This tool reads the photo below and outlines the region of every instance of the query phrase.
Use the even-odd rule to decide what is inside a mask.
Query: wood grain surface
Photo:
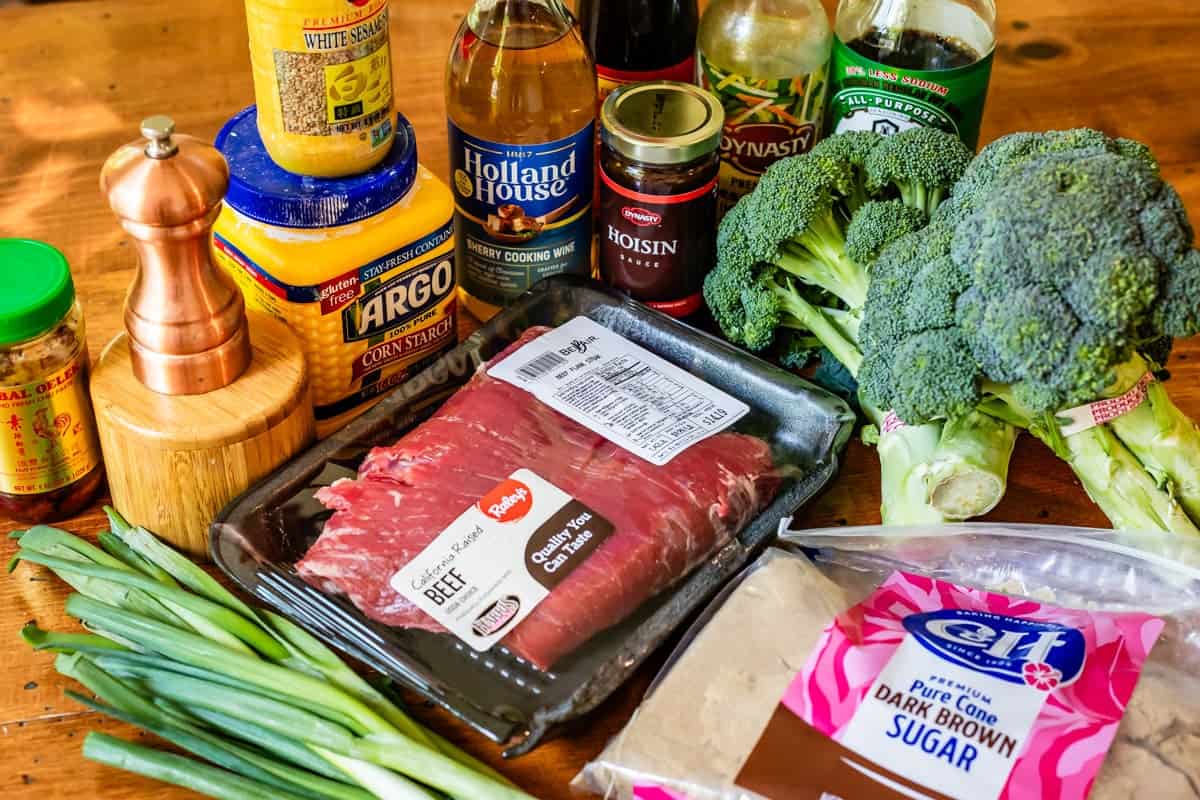
[[[253,100],[242,7],[238,0],[194,2],[91,0],[30,5],[0,3],[0,236],[25,236],[48,240],[67,253],[84,304],[93,354],[120,329],[120,306],[133,272],[135,252],[109,211],[97,185],[101,163],[117,146],[136,138],[139,119],[158,112],[172,115],[180,131],[211,138],[228,117]],[[1149,142],[1190,208],[1192,221],[1200,224],[1200,117],[1195,100],[1200,84],[1200,5],[1188,0],[1000,0],[999,44],[984,127],[984,142],[1009,131],[1089,125]],[[79,754],[80,739],[90,729],[136,738],[135,730],[106,722],[62,697],[67,684],[53,672],[51,656],[33,653],[16,638],[21,625],[33,619],[46,628],[72,627],[62,614],[63,586],[34,567],[24,566],[0,581],[0,794],[6,797],[182,798],[190,794],[88,763]],[[422,162],[444,177],[447,171],[442,75],[445,54],[470,0],[393,0],[391,33],[397,104],[416,128]],[[501,768],[539,799],[566,800],[570,778],[624,722],[653,671],[654,662],[573,733]],[[1009,493],[991,519],[1104,526],[1105,522],[1066,469],[1035,442],[1025,439],[1013,460]],[[800,515],[805,525],[852,525],[878,522],[877,459],[872,451],[852,443],[835,485]],[[1172,395],[1186,412],[1200,417],[1200,341],[1180,344],[1172,361]],[[500,765],[499,751],[431,708],[419,714],[468,749]],[[89,536],[104,527],[98,508],[63,526]],[[0,554],[6,560],[14,548],[6,541]],[[15,527],[0,520],[0,534]]]

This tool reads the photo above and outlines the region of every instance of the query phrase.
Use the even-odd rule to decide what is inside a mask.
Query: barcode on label
[[[568,362],[565,358],[554,352],[548,351],[537,357],[515,370],[519,375],[529,380],[535,380],[554,369],[564,366]]]

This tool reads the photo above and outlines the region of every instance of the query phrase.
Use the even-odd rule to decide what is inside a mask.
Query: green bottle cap
[[[75,290],[66,258],[61,252],[49,244],[29,239],[0,239],[0,347],[31,339],[49,330],[65,316],[75,302]]]

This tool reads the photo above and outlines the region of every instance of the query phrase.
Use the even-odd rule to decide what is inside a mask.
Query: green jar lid
[[[75,300],[75,290],[66,258],[61,252],[49,244],[29,239],[0,239],[0,347],[33,338],[51,329],[68,313]]]

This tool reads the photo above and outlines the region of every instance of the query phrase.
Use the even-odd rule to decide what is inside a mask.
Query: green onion
[[[87,652],[104,651],[126,652],[127,648],[105,637],[89,633],[67,633],[42,630],[33,624],[27,624],[20,632],[21,638],[36,650],[48,650],[52,652],[69,652],[83,651]]]
[[[140,746],[101,733],[90,732],[84,740],[83,753],[86,758],[113,767],[193,790],[220,800],[305,800],[276,788],[188,758]]]
[[[201,637],[79,595],[68,597],[65,608],[67,613],[90,625],[98,625],[147,649],[184,663],[234,675],[251,685],[286,693],[307,706],[318,704],[343,713],[368,731],[394,732],[394,728],[364,705],[321,680],[284,667],[264,662],[254,657],[232,652]]]
[[[346,757],[317,746],[314,750],[343,770],[378,797],[394,800],[440,800],[439,796],[400,775],[370,763]]]
[[[170,587],[144,575],[130,571],[126,568],[119,569],[98,565],[61,559],[23,548],[17,554],[18,558],[52,568],[61,576],[72,573],[113,583],[122,586],[140,590],[151,596],[165,600],[204,618],[271,658],[287,658],[287,652],[275,639],[264,633],[260,627],[236,612],[178,588]]]
[[[185,712],[209,725],[245,742],[251,743],[280,758],[318,774],[337,780],[346,778],[344,773],[320,756],[306,745],[289,736],[281,736],[258,725],[207,709],[193,707]]]
[[[185,556],[166,545],[144,528],[132,526],[113,508],[106,506],[104,510],[112,526],[112,532],[145,559],[165,571],[180,583],[197,594],[211,601],[225,606],[247,617],[254,617],[256,612],[227,590],[215,579]]]
[[[372,794],[342,782],[330,780],[273,760],[247,747],[224,740],[213,734],[178,724],[163,716],[147,716],[105,705],[68,691],[68,696],[87,707],[118,720],[140,727],[181,748],[218,766],[311,800],[324,800],[331,797],[340,800],[372,800]]]
[[[97,539],[102,548],[106,552],[129,567],[169,586],[178,586],[169,574],[151,562],[143,558],[109,530],[98,534]]]
[[[209,762],[205,763],[94,734],[85,741],[86,757],[217,797],[241,800],[363,800],[373,797],[399,800],[533,800],[500,775],[409,717],[387,694],[364,680],[315,637],[276,613],[252,609],[188,559],[108,509],[114,532],[100,536],[102,549],[62,531],[40,526],[19,534],[21,548],[13,563],[25,560],[50,568],[78,591],[67,599],[66,612],[82,621],[91,633],[61,633],[26,625],[20,635],[36,649],[57,652],[56,669],[96,694],[97,700],[69,693],[85,706],[148,731]]]

